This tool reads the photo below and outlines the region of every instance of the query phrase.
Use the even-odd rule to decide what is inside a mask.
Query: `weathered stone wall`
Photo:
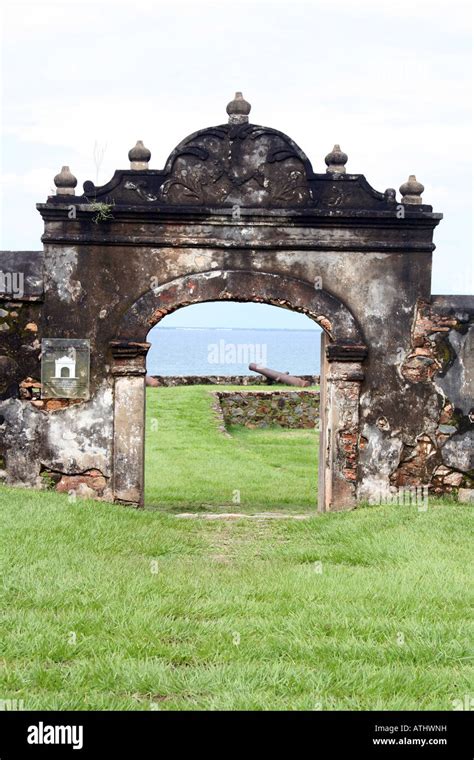
[[[44,296],[43,271],[43,253],[35,251],[2,251],[0,255],[0,402],[5,399],[20,396],[20,383],[31,375],[37,375],[41,348],[40,341],[42,310],[42,304]]]
[[[423,416],[423,428],[416,436],[409,438],[402,434],[403,444],[398,467],[391,476],[391,483],[398,486],[429,484],[433,493],[449,493],[459,488],[474,489],[474,308],[473,299],[469,297],[434,296],[430,301],[420,301],[412,333],[411,349],[404,359],[400,371],[406,382],[419,390],[420,395],[426,400]]]
[[[158,386],[169,387],[184,385],[263,385],[261,386],[275,385],[271,381],[259,375],[235,375],[231,376],[221,375],[196,376],[192,375],[167,376],[158,375],[151,376],[157,381]],[[298,376],[312,385],[319,385],[320,377],[316,375],[300,375]]]
[[[281,390],[272,391],[223,391],[214,393],[220,404],[222,410],[225,426],[241,425],[251,428],[261,428],[275,425],[287,428],[313,428],[318,425],[320,395],[317,391]]]
[[[47,320],[44,302],[44,252],[28,251],[6,252],[0,254],[0,271],[8,276],[6,283],[14,286],[12,292],[0,292],[0,479],[12,485],[39,487],[55,487],[60,491],[77,490],[85,495],[93,494],[110,499],[111,449],[113,421],[112,384],[110,379],[105,378],[89,403],[70,399],[41,399],[41,341]]]

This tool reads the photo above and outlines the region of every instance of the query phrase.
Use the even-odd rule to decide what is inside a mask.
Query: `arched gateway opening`
[[[146,340],[149,330],[171,312],[191,304],[213,301],[228,301],[265,303],[303,313],[320,325],[324,331],[321,354],[321,408],[318,507],[319,511],[348,508],[355,506],[358,458],[359,401],[361,383],[363,379],[362,363],[367,353],[360,329],[348,308],[336,297],[312,284],[291,277],[258,271],[222,270],[213,269],[174,279],[145,293],[125,312],[115,339],[110,344],[113,357],[114,393],[114,495],[117,500],[142,505],[144,496],[145,389],[146,357],[150,345]]]

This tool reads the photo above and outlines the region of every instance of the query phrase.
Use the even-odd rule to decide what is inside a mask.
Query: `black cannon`
[[[254,363],[250,363],[249,366],[250,370],[258,373],[272,381],[283,383],[299,387],[308,387],[309,382],[301,378],[290,375],[288,372],[279,372],[268,368],[262,367]]]

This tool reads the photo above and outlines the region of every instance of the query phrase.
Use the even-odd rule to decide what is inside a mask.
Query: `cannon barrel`
[[[309,383],[301,378],[293,376],[288,373],[281,372],[260,366],[254,363],[249,363],[249,370],[256,372],[273,381],[287,384],[299,387],[307,387]]]

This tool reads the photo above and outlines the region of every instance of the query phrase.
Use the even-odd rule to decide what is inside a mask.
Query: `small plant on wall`
[[[85,196],[89,206],[89,210],[93,212],[93,216],[92,219],[95,224],[113,219],[112,209],[114,208],[115,204],[114,200],[107,197],[105,202],[93,200]]]
[[[93,202],[89,205],[91,205],[91,209],[94,213],[93,219],[94,223],[99,224],[97,223],[109,220],[113,218],[112,210],[114,205],[113,203]]]

